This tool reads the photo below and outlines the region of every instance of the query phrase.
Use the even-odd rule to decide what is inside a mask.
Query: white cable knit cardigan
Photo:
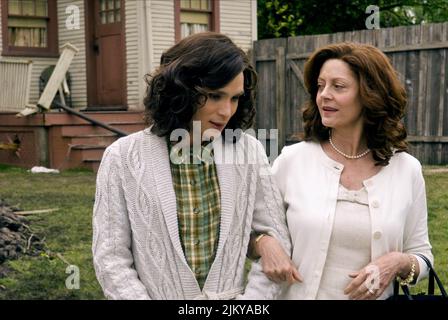
[[[263,147],[256,139],[244,133],[236,144],[222,143],[221,139],[214,141],[215,160],[221,195],[221,217],[219,241],[215,258],[202,291],[186,261],[179,237],[175,193],[172,182],[168,151],[165,139],[152,134],[146,129],[118,140],[106,149],[98,174],[93,220],[93,259],[97,277],[106,297],[112,299],[275,299],[281,288],[266,278],[262,271],[259,263],[253,263],[244,295],[238,295],[244,291],[244,267],[251,230],[266,232],[280,239],[289,253],[290,243],[280,194],[274,183]],[[245,160],[243,164],[228,164],[229,154]],[[246,164],[250,160],[256,164]]]

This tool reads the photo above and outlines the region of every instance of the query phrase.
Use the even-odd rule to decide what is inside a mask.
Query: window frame
[[[184,11],[193,12],[205,12],[210,13],[210,31],[220,32],[220,19],[219,21],[220,14],[219,10],[220,6],[220,0],[210,0],[211,6],[211,10],[207,11],[198,9],[188,9]],[[180,0],[174,0],[175,22],[175,43],[179,42],[181,39],[181,30],[180,15],[181,11]]]
[[[12,46],[9,45],[8,18],[9,9],[8,0],[1,0],[0,5],[1,5],[2,37],[2,56],[26,56],[49,57],[59,57],[58,41],[57,0],[48,0],[48,12],[47,48]],[[21,17],[20,15],[15,17]]]

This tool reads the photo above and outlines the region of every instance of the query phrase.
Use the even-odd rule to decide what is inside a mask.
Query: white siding
[[[151,0],[138,1],[137,7],[138,39],[138,100],[137,109],[144,109],[143,100],[147,86],[145,80],[144,82],[145,75],[151,72],[153,68],[152,24],[151,4]]]
[[[220,32],[225,34],[231,38],[235,43],[246,51],[252,48],[253,36],[254,38],[253,28],[256,28],[256,18],[253,14],[253,5],[256,4],[256,0],[220,0]]]
[[[142,1],[132,1],[126,2],[126,39],[127,51],[128,101],[130,109],[142,109],[146,85],[144,81],[144,76],[148,73],[152,72],[159,64],[161,54],[175,43],[174,20],[174,1],[170,0],[146,0],[146,2]]]
[[[125,21],[127,98],[130,109],[141,108],[145,85],[143,78],[145,74],[154,70],[159,64],[161,54],[175,43],[174,12],[174,0],[146,0],[149,17],[139,12],[145,7],[138,1],[125,1]],[[84,0],[58,0],[58,9],[59,47],[68,41],[80,50],[75,57],[69,70],[72,77],[72,99],[75,107],[87,107],[86,49],[85,28],[85,15]],[[233,39],[237,45],[241,46],[245,50],[251,49],[256,33],[256,16],[253,12],[256,8],[256,0],[220,0],[220,31]],[[33,59],[33,67],[32,82],[30,94],[30,102],[36,104],[39,96],[38,79],[40,74],[47,66],[57,63],[57,58],[17,57],[17,59]],[[66,29],[66,20],[68,15],[65,11],[68,5],[77,5],[80,11],[80,28],[75,30]],[[142,50],[142,42],[139,37],[149,37],[149,50]],[[2,48],[2,35],[0,31],[0,48]],[[150,26],[140,19],[148,19]],[[142,54],[148,54],[149,57],[142,58]]]
[[[17,60],[31,60],[33,64],[30,84],[30,88],[29,103],[33,104],[37,104],[39,97],[39,79],[40,75],[44,69],[51,65],[55,65],[58,59],[54,58],[30,57],[16,57],[18,56],[11,57],[0,57],[0,59]]]
[[[159,65],[161,54],[175,44],[174,0],[146,0],[136,3],[132,1],[127,2],[126,21],[128,81],[128,101],[131,108],[143,108],[142,102],[146,87],[144,80],[144,75],[155,70]],[[228,35],[240,46],[246,51],[252,47],[252,43],[256,36],[256,0],[220,0],[220,31]]]
[[[151,0],[152,26],[152,34],[153,52],[153,56],[154,68],[158,66],[160,62],[160,58],[163,52],[172,46],[175,42],[174,13],[174,1],[170,0]]]
[[[256,15],[253,14],[253,10],[256,10],[256,0],[220,0],[220,31],[232,38],[235,43],[240,46],[246,51],[252,47],[256,30]],[[150,4],[152,24],[152,34],[153,54],[152,58],[153,64],[153,68],[157,67],[159,63],[161,54],[175,43],[174,14],[174,0],[150,0]]]
[[[127,102],[130,109],[134,109],[138,107],[139,103],[139,82],[142,79],[139,75],[139,67],[138,28],[137,15],[138,1],[125,1],[125,27],[126,57]]]
[[[2,27],[2,8],[3,2],[0,2],[0,52],[4,51],[3,50],[2,39],[2,32],[3,34]],[[1,60],[1,56],[0,58]]]
[[[5,58],[9,60],[15,59],[20,60],[33,60],[33,65],[30,86],[30,91],[29,102],[35,104],[36,104],[39,97],[39,93],[38,80],[41,72],[48,66],[56,63],[57,59],[51,58],[45,58],[23,57],[5,57],[1,56],[0,59],[4,59]],[[3,52],[2,33],[0,30],[0,47]],[[0,4],[0,26],[5,22],[1,21],[1,12],[2,6]],[[17,106],[12,106],[15,107]]]
[[[66,41],[73,44],[80,50],[74,59],[69,70],[72,77],[72,100],[75,107],[85,107],[87,102],[86,95],[86,81],[85,58],[84,16],[84,0],[58,0],[58,43],[60,48]],[[28,60],[32,60],[33,64],[29,103],[36,104],[39,98],[39,77],[42,71],[49,66],[57,64],[57,58],[27,57],[5,57],[9,59]],[[65,23],[68,16],[65,12],[66,7],[71,4],[76,5],[80,8],[80,30],[67,30]],[[0,47],[2,44],[0,31]],[[1,12],[0,17],[1,20]]]
[[[69,71],[72,81],[71,85],[72,101],[74,107],[87,107],[87,88],[86,65],[86,52],[85,47],[86,43],[85,34],[85,15],[84,0],[58,0],[58,19],[59,41],[59,47],[62,47],[65,43],[69,42],[79,49],[79,51],[75,56],[70,66]],[[66,13],[66,8],[70,5],[76,5],[79,9],[79,16],[80,20],[79,29],[69,30],[66,25],[66,21],[71,12]]]
[[[0,57],[0,59],[17,60],[31,60],[33,64],[30,84],[30,88],[29,103],[33,104],[37,104],[39,97],[39,79],[40,75],[45,68],[51,65],[55,65],[58,59],[53,58],[31,57],[19,57],[15,56],[13,57]]]

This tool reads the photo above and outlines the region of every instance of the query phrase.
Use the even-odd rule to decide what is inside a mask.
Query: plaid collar
[[[179,164],[188,164],[188,159],[190,159],[190,164],[201,164],[207,162],[213,162],[214,151],[213,146],[213,141],[201,141],[200,151],[192,145],[186,146],[182,146],[179,142],[171,141],[167,135],[166,140],[169,154],[170,156],[172,151],[177,153],[177,156],[179,160]],[[184,155],[183,152],[185,149],[189,149],[189,155]]]

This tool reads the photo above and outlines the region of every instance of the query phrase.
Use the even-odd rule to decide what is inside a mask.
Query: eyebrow
[[[227,95],[228,94],[224,91],[220,90],[212,90],[211,93],[219,94],[223,95]],[[233,95],[231,96],[240,96],[244,95],[244,91],[242,91]]]
[[[329,79],[333,81],[336,80],[350,81],[349,79],[338,77],[333,78]],[[320,77],[318,77],[317,81],[326,81]]]

